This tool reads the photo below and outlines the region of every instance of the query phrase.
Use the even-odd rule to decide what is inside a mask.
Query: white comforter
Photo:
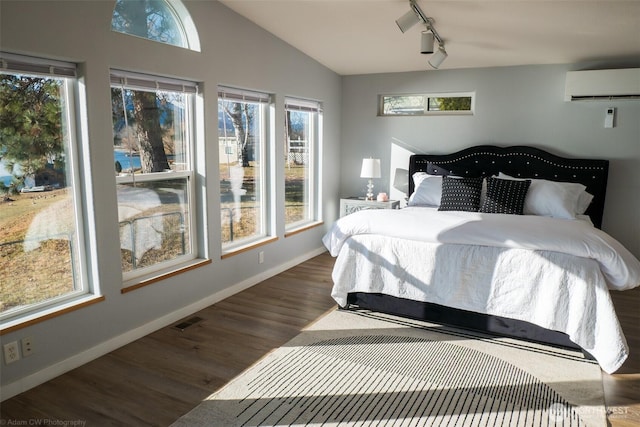
[[[619,242],[604,232],[596,228],[587,220],[568,220],[532,215],[517,215],[485,214],[473,212],[441,212],[434,208],[418,207],[410,207],[400,210],[365,210],[340,218],[323,238],[323,242],[333,256],[337,256],[344,241],[354,235],[375,234],[434,243],[465,244],[561,252],[579,257],[595,259],[599,264],[610,289],[620,290],[631,289],[640,285],[640,262]]]
[[[348,292],[379,292],[399,297],[431,302],[452,307],[527,321],[549,329],[565,332],[571,339],[596,358],[606,372],[616,371],[628,356],[628,348],[617,318],[607,289],[630,289],[640,285],[640,262],[613,238],[583,220],[561,220],[543,217],[487,214],[460,212],[439,212],[434,209],[420,207],[397,210],[371,210],[354,213],[338,220],[322,240],[332,255],[338,257],[333,275],[335,285],[331,296],[343,307]]]

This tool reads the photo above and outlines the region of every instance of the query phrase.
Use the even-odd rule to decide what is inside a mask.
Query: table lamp
[[[366,200],[373,200],[373,187],[372,178],[381,178],[380,159],[367,158],[363,159],[360,177],[363,178],[368,178],[367,192],[366,196]]]

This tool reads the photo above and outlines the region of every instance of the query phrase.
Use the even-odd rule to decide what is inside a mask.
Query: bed
[[[339,218],[322,240],[336,260],[332,276],[334,283],[332,296],[343,309],[368,309],[559,346],[579,348],[595,359],[606,372],[615,372],[628,356],[628,348],[608,291],[630,289],[640,285],[640,262],[615,239],[601,231],[608,172],[608,160],[564,158],[534,147],[521,146],[501,147],[483,145],[444,155],[412,155],[409,167],[409,207],[398,210],[364,210]]]

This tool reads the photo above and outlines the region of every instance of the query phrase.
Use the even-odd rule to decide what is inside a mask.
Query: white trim
[[[288,113],[291,112],[303,113],[309,116],[308,126],[305,130],[307,143],[307,163],[306,168],[308,172],[307,186],[308,198],[304,201],[308,202],[308,211],[306,217],[298,221],[287,223],[285,218],[285,233],[289,233],[293,232],[297,229],[304,228],[308,225],[321,221],[320,208],[320,201],[321,195],[319,192],[320,175],[321,171],[320,166],[320,148],[323,143],[321,139],[322,133],[320,128],[323,115],[323,111],[319,102],[287,97],[285,100],[285,139],[287,144],[285,156],[288,164],[288,154],[290,141],[288,131]],[[285,169],[289,166],[285,165]]]
[[[318,112],[322,111],[322,103],[318,101],[292,97],[285,97],[285,110],[301,111]]]
[[[146,36],[140,36],[126,31],[122,31],[114,28],[113,23],[113,16],[118,5],[118,1],[115,2],[111,20],[111,31],[168,45],[189,49],[197,52],[201,52],[200,41],[196,26],[187,9],[184,5],[181,0],[162,0],[172,16],[173,21],[180,32],[183,40],[171,42],[167,42]]]
[[[51,75],[44,73],[37,74],[39,79],[55,79],[61,82],[58,102],[61,108],[60,120],[63,150],[62,157],[67,159],[65,173],[68,182],[65,188],[69,193],[72,203],[73,228],[68,239],[71,254],[68,260],[71,264],[72,284],[75,289],[57,296],[22,305],[0,313],[0,323],[3,328],[22,323],[32,318],[58,311],[87,297],[92,298],[99,295],[95,286],[88,280],[87,227],[85,223],[90,216],[85,216],[85,205],[89,205],[87,198],[82,195],[89,182],[81,177],[81,171],[84,166],[80,161],[80,153],[87,148],[83,144],[84,140],[78,138],[78,132],[82,131],[85,124],[78,119],[77,108],[81,103],[79,97],[79,79],[55,73],[54,68],[59,69],[66,67],[75,74],[75,64],[37,58],[0,52],[1,60],[8,59],[17,61],[18,67],[24,64],[47,68],[51,64]]]
[[[102,297],[101,295],[82,291],[75,291],[72,295],[68,293],[58,297],[53,300],[48,304],[41,304],[32,309],[30,307],[21,312],[20,311],[11,313],[2,323],[2,330],[9,330],[31,322],[39,322],[39,319],[53,317],[60,313],[68,310],[72,310],[79,306],[82,306]]]
[[[263,92],[245,89],[236,88],[228,86],[222,86],[218,86],[218,101],[231,101],[252,102],[268,104],[272,103],[271,100],[272,96],[270,94]]]
[[[96,359],[134,341],[152,333],[190,315],[285,271],[327,251],[323,246],[305,254],[228,287],[205,298],[122,334],[101,343],[81,353],[77,354],[9,384],[3,385],[1,399],[4,401]]]
[[[184,33],[184,35],[187,40],[188,48],[194,51],[201,52],[201,49],[199,37],[195,24],[188,10],[180,0],[167,0],[167,4],[171,6],[178,17]]]
[[[16,74],[31,74],[69,78],[75,78],[77,67],[75,63],[16,54],[0,51],[0,69]]]
[[[187,206],[189,222],[188,232],[189,236],[189,249],[183,255],[145,267],[136,267],[122,273],[124,288],[130,283],[148,275],[181,265],[198,257],[197,251],[198,247],[195,238],[198,234],[198,228],[204,225],[198,224],[196,216],[197,202],[195,195],[195,177],[193,168],[195,152],[195,135],[193,127],[196,126],[194,112],[197,93],[197,85],[190,82],[160,77],[154,81],[155,76],[118,70],[110,70],[112,88],[127,90],[132,89],[137,90],[145,85],[154,93],[161,91],[163,86],[181,86],[176,92],[184,97],[184,122],[181,126],[184,131],[184,144],[186,166],[185,170],[174,171],[170,169],[163,172],[154,172],[137,174],[129,172],[122,173],[116,177],[116,184],[121,185],[135,184],[140,182],[157,183],[169,180],[184,180],[186,185],[186,198],[180,203]],[[187,84],[193,84],[191,92]],[[177,120],[173,127],[177,128]]]
[[[117,69],[110,69],[110,80],[112,87],[119,88],[123,86],[127,89],[153,91],[153,92],[164,91],[191,93],[198,93],[198,83],[192,81],[181,79],[129,71]]]
[[[224,86],[218,86],[218,117],[222,116],[224,135],[227,139],[227,129],[226,122],[228,118],[225,111],[229,103],[243,103],[257,108],[257,117],[254,117],[254,125],[258,130],[254,138],[255,161],[257,161],[258,173],[254,178],[258,181],[255,190],[255,196],[259,217],[256,223],[258,229],[250,235],[242,237],[234,237],[229,241],[221,241],[220,243],[223,254],[236,252],[240,247],[250,246],[263,240],[268,240],[275,237],[275,230],[268,228],[273,209],[273,202],[270,191],[274,184],[273,182],[267,182],[267,178],[271,176],[270,171],[274,166],[274,160],[268,156],[274,143],[270,138],[270,131],[268,127],[271,123],[270,115],[271,95],[263,92],[252,91]],[[233,208],[220,203],[221,230],[225,230],[228,226],[233,224],[233,219],[226,221],[232,215],[226,216],[225,211],[231,212]],[[237,143],[238,152],[241,144]]]
[[[170,180],[189,179],[193,179],[193,173],[190,169],[186,171],[176,171],[156,172],[136,174],[126,173],[122,173],[116,177],[116,184],[124,184],[146,182],[157,182]]]
[[[394,94],[380,94],[378,97],[378,117],[418,117],[442,115],[474,115],[475,111],[475,102],[476,94],[474,90],[469,92],[454,92],[432,93],[416,93]],[[394,114],[389,114],[384,112],[384,100],[389,97],[423,97],[424,107],[423,112],[419,114],[402,113]],[[470,110],[446,110],[442,111],[430,110],[428,106],[430,98],[467,98],[471,98]]]

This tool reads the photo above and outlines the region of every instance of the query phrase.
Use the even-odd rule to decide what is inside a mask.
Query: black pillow
[[[489,177],[487,180],[487,192],[486,197],[479,212],[488,213],[513,214],[522,215],[527,192],[532,180],[511,180]]]
[[[483,178],[480,177],[476,178],[452,178],[445,176],[442,183],[442,192],[441,203],[438,209],[440,211],[478,211],[480,204],[480,197],[482,188]]]

